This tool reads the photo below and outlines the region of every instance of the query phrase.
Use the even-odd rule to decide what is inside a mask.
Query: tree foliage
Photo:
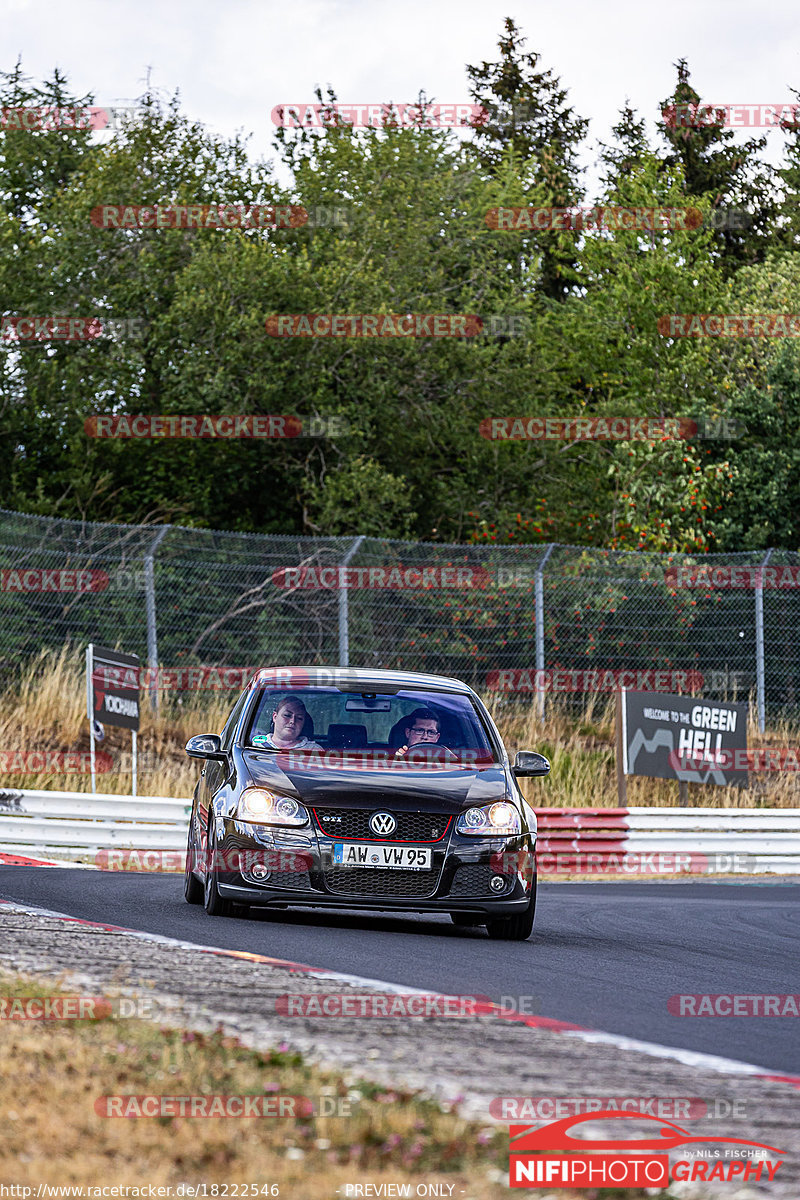
[[[246,531],[398,537],[437,541],[564,542],[609,548],[700,551],[798,545],[799,370],[794,349],[770,338],[666,337],[660,319],[670,314],[793,312],[800,283],[798,129],[785,127],[786,158],[777,174],[763,162],[764,138],[738,139],[722,126],[679,123],[673,115],[700,101],[683,60],[651,141],[645,120],[627,104],[597,158],[600,188],[592,203],[607,212],[694,209],[704,220],[687,228],[591,226],[543,229],[530,220],[497,225],[497,210],[588,207],[582,163],[588,124],[569,104],[567,90],[508,18],[495,60],[467,67],[468,91],[486,114],[466,138],[429,125],[423,96],[417,122],[357,130],[340,118],[332,90],[317,98],[327,108],[323,129],[278,129],[275,146],[282,167],[249,159],[245,140],[217,138],[183,114],[177,101],[144,95],[141,116],[105,142],[74,126],[32,131],[5,120],[0,133],[0,285],[4,298],[0,393],[0,506],[88,520],[161,520]],[[99,439],[86,436],[87,419],[105,414],[290,414],[304,422],[305,435],[286,439]],[[747,428],[735,440],[651,436],[631,441],[487,437],[493,418],[729,419]],[[467,338],[270,337],[267,318],[300,313],[478,315],[484,331]],[[92,214],[104,205],[302,205],[313,219],[294,228],[101,228]],[[8,319],[53,316],[133,320],[139,328],[83,341],[14,340]],[[0,78],[0,108],[81,108],[92,98],[73,96],[63,75],[37,85],[18,65]],[[731,209],[747,215],[744,224],[718,220]]]

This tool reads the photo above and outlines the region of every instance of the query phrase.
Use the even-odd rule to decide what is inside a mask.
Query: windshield
[[[301,687],[290,690],[275,688],[263,689],[246,737],[246,745],[263,750],[282,751],[347,760],[348,764],[377,762],[450,765],[488,765],[498,762],[479,714],[468,696],[433,691],[397,690],[390,693],[346,691],[335,687]]]

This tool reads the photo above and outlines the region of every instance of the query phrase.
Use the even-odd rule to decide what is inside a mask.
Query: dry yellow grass
[[[584,709],[577,714],[555,699],[548,699],[545,722],[541,724],[534,704],[512,703],[493,693],[485,697],[511,754],[522,748],[539,749],[552,760],[550,778],[524,782],[525,795],[538,807],[612,807],[618,804],[614,760],[614,696],[588,697]],[[43,652],[0,697],[0,751],[34,750],[89,751],[83,655],[65,649],[61,653]],[[161,692],[158,715],[144,700],[139,738],[139,794],[191,797],[199,767],[184,755],[184,743],[195,733],[220,731],[237,695],[233,692],[219,691]],[[752,774],[749,789],[689,785],[689,804],[718,807],[792,807],[800,805],[800,777],[790,772]],[[116,769],[98,776],[98,791],[130,793],[130,734],[110,727],[100,748],[112,757]],[[627,798],[630,805],[678,805],[678,783],[646,778],[628,778]],[[79,791],[91,789],[89,774],[4,775],[1,785]],[[789,721],[773,724],[764,736],[758,733],[751,708],[748,742],[751,746],[797,746],[798,730]]]
[[[0,1058],[0,1182],[35,1189],[40,1185],[92,1188],[170,1186],[174,1200],[181,1184],[206,1185],[206,1197],[229,1196],[279,1195],[282,1200],[313,1200],[346,1195],[345,1184],[384,1184],[407,1185],[412,1196],[421,1182],[464,1200],[500,1200],[508,1195],[508,1127],[472,1121],[422,1095],[320,1071],[279,1047],[251,1051],[221,1031],[209,1036],[161,1026],[154,1021],[109,1019],[97,1021],[3,1021]],[[336,1104],[338,1115],[276,1118],[191,1117],[111,1118],[98,1115],[94,1104],[103,1096],[289,1096],[309,1098],[318,1112],[322,1095],[328,1110]],[[59,989],[0,971],[0,999],[54,996]],[[608,1189],[607,1200],[644,1200],[647,1193],[639,1189]],[[554,1200],[571,1200],[575,1192],[549,1191]]]
[[[0,749],[6,752],[48,750],[89,753],[89,729],[86,714],[85,668],[83,655],[63,649],[59,654],[45,651],[25,668],[17,682],[0,695]],[[190,797],[198,775],[198,764],[183,753],[186,741],[197,732],[220,731],[235,699],[234,692],[161,692],[158,715],[144,700],[138,742],[138,794]],[[131,793],[130,759],[131,736],[128,731],[107,726],[105,739],[96,748],[112,758],[112,770],[97,774],[97,791],[119,794]],[[72,773],[5,774],[2,785],[38,789],[88,791],[92,787],[88,772]]]
[[[453,1194],[488,1200],[505,1195],[505,1189],[486,1175],[508,1169],[508,1133],[504,1127],[482,1127],[416,1094],[391,1091],[370,1083],[347,1084],[340,1075],[316,1071],[298,1056],[275,1049],[253,1052],[221,1033],[205,1036],[159,1026],[151,1020],[106,1020],[94,1021],[4,1020],[0,1052],[0,1180],[14,1183],[176,1185],[182,1182],[277,1184],[282,1198],[333,1196],[337,1187],[368,1176],[371,1182],[417,1183],[421,1178],[445,1178],[456,1186]],[[190,1117],[110,1118],[98,1115],[94,1105],[100,1096],[254,1095],[308,1097],[317,1109],[323,1094],[329,1109],[336,1104],[340,1115],[272,1118]],[[50,996],[58,991],[0,972],[0,994],[4,997]]]

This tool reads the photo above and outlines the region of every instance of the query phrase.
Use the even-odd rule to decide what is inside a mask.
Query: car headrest
[[[403,717],[394,724],[389,732],[387,740],[389,747],[393,749],[397,749],[404,744],[405,738],[405,729],[408,724],[408,717]]]

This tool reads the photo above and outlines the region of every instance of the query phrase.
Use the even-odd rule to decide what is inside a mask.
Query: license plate
[[[415,869],[419,870],[430,869],[432,864],[432,850],[428,848],[400,847],[389,845],[366,845],[358,843],[333,843],[333,863],[342,865],[389,869]]]

